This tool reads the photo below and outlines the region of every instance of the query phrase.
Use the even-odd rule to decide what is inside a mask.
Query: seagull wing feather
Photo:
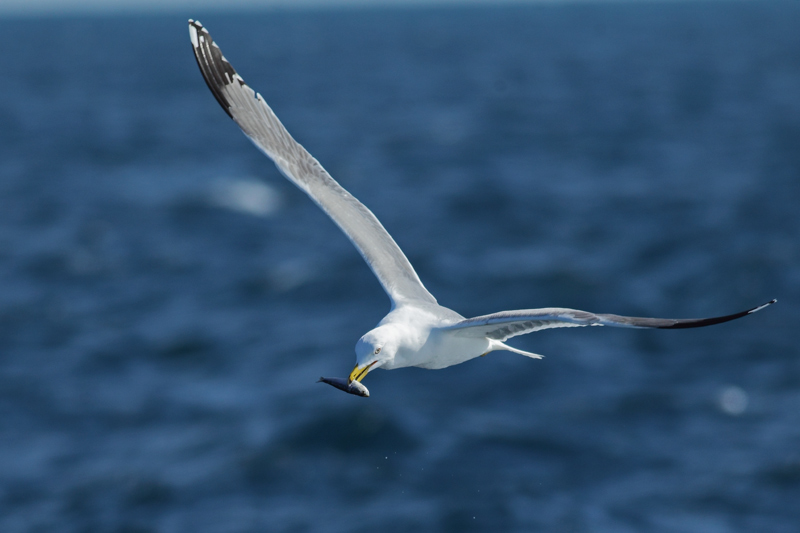
[[[565,308],[551,308],[505,311],[467,319],[441,329],[450,331],[459,336],[486,338],[503,342],[512,337],[550,328],[593,326],[607,326],[637,328],[679,329],[709,326],[740,318],[759,311],[776,302],[776,299],[746,311],[718,317],[694,319],[673,319],[630,317],[611,314],[595,314],[590,312]]]
[[[412,266],[402,251],[372,212],[336,182],[310,153],[294,140],[259,93],[254,92],[235,71],[204,27],[198,22],[189,20],[189,27],[194,53],[203,76],[212,93],[229,116],[236,122],[251,141],[270,158],[287,178],[303,191],[338,225],[359,251],[376,276],[395,306],[399,303],[410,301],[436,303],[435,298],[426,290]]]

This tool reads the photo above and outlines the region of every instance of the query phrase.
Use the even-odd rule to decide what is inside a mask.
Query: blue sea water
[[[800,532],[800,214],[800,4],[768,1],[529,6],[496,8],[277,11],[234,15],[201,11],[175,15],[0,20],[0,392],[0,532],[358,532],[362,531],[781,532]],[[505,309],[558,306],[641,316],[691,317],[727,314],[779,297],[778,305],[736,322],[697,330],[647,331],[594,328],[550,330],[516,339],[512,344],[547,356],[541,362],[502,352],[444,370],[375,371],[365,381],[373,396],[361,399],[314,382],[320,375],[344,376],[354,365],[353,345],[388,309],[388,301],[367,267],[338,229],[252,146],[214,101],[195,64],[185,23],[199,17],[245,80],[262,93],[296,138],[384,222],[439,302],[469,317]]]

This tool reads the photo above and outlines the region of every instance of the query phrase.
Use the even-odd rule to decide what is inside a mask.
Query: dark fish
[[[339,389],[351,394],[363,397],[369,397],[369,391],[364,385],[357,381],[350,382],[345,378],[333,378],[319,377],[321,378],[317,381],[329,384]]]

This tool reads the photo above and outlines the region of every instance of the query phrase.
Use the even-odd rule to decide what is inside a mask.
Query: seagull
[[[775,299],[754,308],[724,316],[695,319],[673,319],[630,317],[611,314],[599,314],[568,308],[550,308],[510,310],[469,318],[439,304],[425,287],[403,252],[372,212],[334,180],[315,158],[292,137],[259,93],[250,88],[225,58],[220,49],[200,22],[189,20],[189,31],[195,57],[206,83],[219,104],[257,147],[272,160],[285,177],[309,196],[339,227],[356,247],[375,275],[391,301],[391,310],[377,325],[358,340],[355,347],[356,363],[346,382],[360,382],[371,370],[413,367],[441,369],[501,350],[537,359],[543,356],[509,346],[504,342],[513,337],[551,328],[593,326],[670,329],[703,327],[730,321],[757,312],[774,303]]]

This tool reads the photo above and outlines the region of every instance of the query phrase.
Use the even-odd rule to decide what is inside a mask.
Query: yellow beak
[[[352,371],[349,376],[349,382],[356,381],[360,382],[368,373],[373,365],[377,364],[377,360],[363,366],[356,365]]]

